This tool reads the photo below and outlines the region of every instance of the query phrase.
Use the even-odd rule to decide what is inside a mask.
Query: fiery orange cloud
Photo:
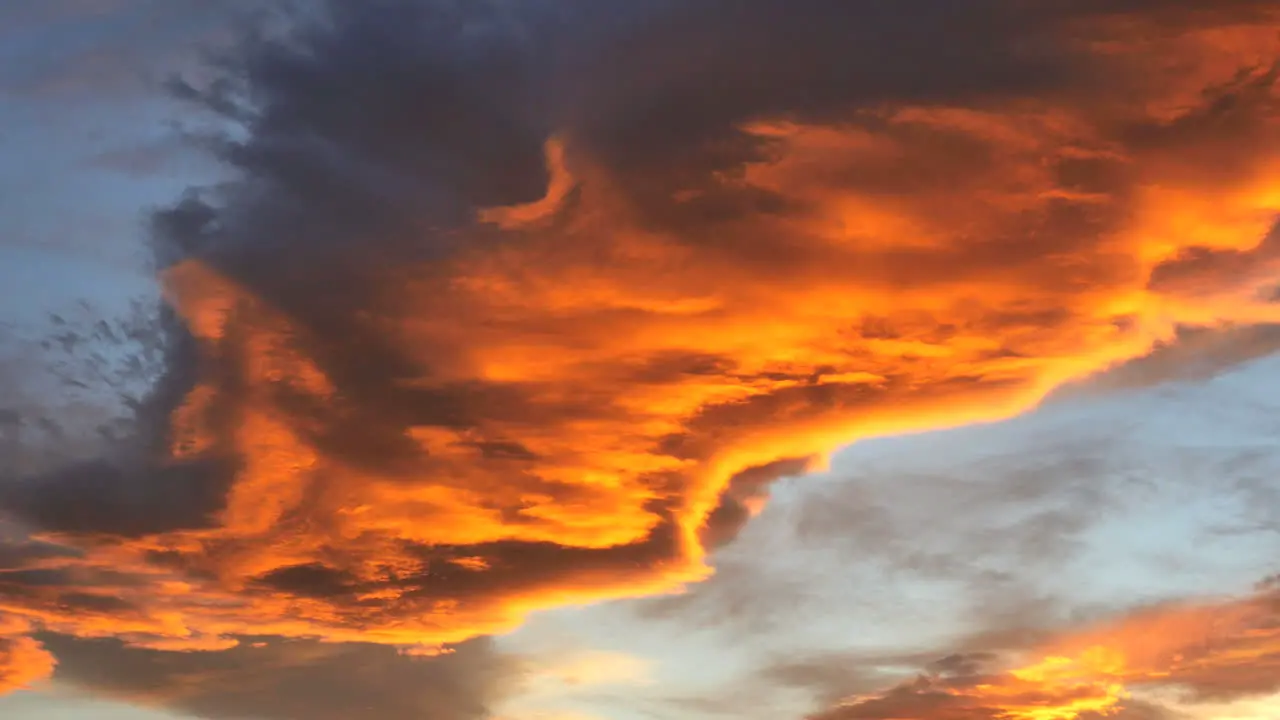
[[[663,191],[677,206],[693,208],[716,192],[741,203],[741,211],[681,228],[644,217],[624,178],[565,132],[546,141],[549,183],[543,200],[481,211],[465,242],[427,261],[388,266],[336,331],[208,262],[189,260],[164,273],[165,294],[196,340],[198,378],[170,417],[168,449],[150,470],[159,474],[217,470],[227,479],[221,502],[203,525],[124,533],[48,527],[41,540],[76,552],[41,557],[41,567],[66,581],[0,597],[0,610],[48,631],[170,649],[219,649],[243,635],[275,635],[432,647],[514,628],[529,612],[555,606],[673,591],[708,576],[708,543],[724,541],[717,522],[738,522],[761,501],[769,475],[810,469],[835,448],[859,438],[1000,419],[1025,411],[1062,384],[1145,354],[1182,328],[1280,322],[1272,296],[1280,276],[1280,125],[1275,72],[1259,60],[1280,55],[1279,20],[1272,16],[1199,28],[1100,18],[1069,30],[1095,46],[1096,59],[1118,80],[1083,97],[1068,87],[1021,100],[877,104],[822,123],[767,116],[740,128],[760,153],[734,173]],[[1033,667],[968,692],[1002,697],[1012,720],[1071,720],[1115,702],[1115,685],[1077,678],[1076,660]],[[282,281],[304,283],[318,305],[346,303],[340,291],[280,267]]]
[[[1218,603],[1172,605],[1143,610],[1117,620],[1068,633],[1042,647],[1021,654],[1041,658],[1029,664],[1000,672],[929,673],[884,694],[853,698],[815,717],[825,720],[884,720],[907,716],[923,720],[959,718],[989,720],[1079,720],[1083,718],[1122,717],[1131,698],[1152,687],[1175,688],[1198,700],[1223,700],[1273,693],[1280,688],[1280,628],[1276,593],[1265,592],[1252,597]]]
[[[0,615],[0,694],[27,688],[37,681],[42,680],[52,675],[56,662],[53,656],[37,641],[23,635],[31,629],[29,625],[19,619]]]

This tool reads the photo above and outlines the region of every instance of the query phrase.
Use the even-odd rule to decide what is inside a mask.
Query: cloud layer
[[[812,716],[813,720],[886,720],[909,717],[925,720],[1078,720],[1103,717],[1138,718],[1175,718],[1173,712],[1141,700],[1144,689],[1167,686],[1179,690],[1185,701],[1221,700],[1276,693],[1280,686],[1280,597],[1265,591],[1253,597],[1219,603],[1149,608],[1098,626],[1079,629],[1022,654],[1037,658],[1021,666],[991,669],[995,657],[989,654],[953,655],[930,665],[919,676],[884,693],[851,698],[830,710]]]
[[[1252,617],[1260,651],[1248,653],[1249,632],[1231,640],[1232,609],[1264,597],[1237,599],[1275,559],[1280,542],[1276,497],[1275,395],[1268,382],[1277,365],[1270,359],[1208,383],[1172,386],[1081,403],[1054,403],[1014,422],[863,443],[836,455],[830,472],[777,485],[769,505],[735,543],[714,555],[718,574],[679,596],[612,604],[584,613],[583,626],[634,627],[619,647],[662,659],[669,671],[658,685],[602,707],[602,717],[622,716],[636,706],[656,716],[788,718],[878,698],[858,711],[926,719],[962,717],[945,711],[1009,709],[1014,689],[1051,707],[1071,684],[1032,682],[1008,674],[1057,656],[1074,662],[1086,699],[1111,701],[1096,689],[1124,685],[1129,717],[1214,718],[1269,719],[1266,682],[1275,651],[1265,649],[1265,607]],[[1239,665],[1222,664],[1222,677],[1239,676],[1242,688],[1198,697],[1136,672],[1090,674],[1092,647],[1149,667],[1171,659],[1135,660],[1144,632],[1180,644],[1188,633],[1130,619],[1185,610],[1225,621],[1213,638]],[[567,616],[558,625],[534,617],[515,641],[572,632]],[[970,658],[973,668],[950,680],[932,665],[952,655]],[[918,704],[918,712],[893,715],[889,695]],[[955,696],[935,705],[918,695],[949,688]],[[973,684],[1000,685],[1005,695],[979,694]],[[597,642],[615,643],[609,629],[589,634]],[[1243,680],[1250,676],[1264,680],[1250,689]]]
[[[514,660],[495,653],[489,640],[462,644],[454,653],[431,658],[405,656],[386,646],[362,644],[329,644],[312,641],[282,641],[270,638],[249,639],[236,649],[213,653],[169,652],[128,647],[116,640],[82,640],[66,636],[46,636],[47,645],[59,658],[58,679],[88,693],[143,706],[168,708],[197,717],[222,719],[299,718],[334,720],[371,715],[392,720],[428,717],[444,720],[475,720],[490,717],[488,703],[507,694],[519,672]]]
[[[1032,407],[1056,387],[1138,357],[1192,329],[1278,322],[1280,163],[1276,84],[1280,18],[1268,2],[1053,2],[913,0],[897,2],[730,0],[688,3],[331,3],[288,35],[254,34],[207,79],[174,81],[173,92],[239,127],[207,142],[239,175],[237,182],[193,194],[154,219],[164,288],[183,336],[171,346],[169,376],[145,411],[141,443],[110,458],[4,484],[0,506],[29,539],[5,547],[0,613],[22,627],[159,651],[228,649],[248,635],[430,647],[508,630],[537,608],[667,592],[708,576],[707,549],[728,541],[765,498],[770,479],[815,467],[836,447],[862,437],[1007,417]],[[18,634],[1,655],[14,667],[50,667],[45,653]],[[928,693],[963,694],[965,680],[946,675]]]

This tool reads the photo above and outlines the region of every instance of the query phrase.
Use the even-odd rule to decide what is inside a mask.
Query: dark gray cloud
[[[221,509],[233,474],[224,464],[210,459],[150,468],[119,466],[106,461],[93,461],[61,468],[47,474],[10,481],[0,487],[0,505],[16,518],[49,531],[73,534],[99,534],[132,537],[175,530],[208,527],[216,522],[215,515]]]
[[[813,458],[793,458],[780,460],[747,469],[736,474],[729,482],[716,508],[708,515],[702,531],[704,545],[710,548],[720,547],[734,540],[755,513],[759,511],[768,497],[769,486],[782,478],[805,475],[813,464]]]
[[[407,657],[385,646],[248,638],[239,648],[215,653],[168,652],[124,647],[116,640],[84,640],[51,634],[41,640],[60,659],[55,678],[84,692],[164,708],[214,720],[346,720],[357,717],[375,717],[390,720],[479,720],[490,717],[489,704],[508,690],[518,674],[516,663],[495,653],[489,641],[482,640],[460,645],[453,654],[431,658]]]
[[[1270,356],[1280,349],[1280,325],[1254,325],[1216,330],[1188,328],[1181,330],[1174,341],[1160,344],[1149,354],[1087,379],[1066,385],[1055,391],[1046,402],[1096,397],[1121,391],[1141,389],[1168,383],[1201,381],[1213,378],[1249,362]]]

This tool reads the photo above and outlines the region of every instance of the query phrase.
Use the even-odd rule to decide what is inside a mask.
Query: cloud
[[[673,677],[653,701],[656,714],[799,718],[808,708],[830,708],[849,698],[878,697],[942,656],[987,654],[998,671],[1040,661],[1036,653],[1085,624],[1127,613],[1133,606],[1246,589],[1280,549],[1275,496],[1274,409],[1277,397],[1266,385],[1274,360],[1202,384],[1180,385],[1088,403],[1050,405],[1014,422],[867,443],[838,454],[829,473],[782,482],[769,505],[736,542],[715,552],[716,575],[681,595],[619,604],[600,610],[608,627],[638,622],[638,635],[661,638],[677,657],[719,657],[725,646],[735,650],[711,679]],[[1140,704],[1179,707],[1146,689],[1125,702],[1130,717]],[[1195,717],[1254,717],[1245,711],[1215,714],[1200,700]],[[1265,674],[1269,659],[1242,661]],[[1187,719],[1171,712],[1152,717]]]
[[[15,690],[29,688],[33,682],[44,680],[52,674],[57,661],[38,641],[25,635],[31,629],[28,624],[17,618],[0,615],[0,693],[5,693]]]
[[[1074,398],[1096,397],[1126,389],[1138,389],[1172,382],[1210,379],[1241,365],[1274,354],[1280,347],[1280,329],[1273,324],[1223,328],[1215,330],[1200,328],[1181,328],[1172,341],[1160,343],[1148,354],[1096,375],[1059,387],[1050,397],[1058,400]]]
[[[1188,604],[1147,608],[1111,621],[1066,633],[1039,648],[1022,649],[1019,655],[1041,658],[1023,665],[994,669],[970,662],[937,662],[913,679],[886,692],[850,698],[831,709],[812,716],[814,720],[889,720],[893,718],[1000,720],[1078,720],[1108,717],[1135,718],[1173,718],[1174,711],[1143,700],[1141,694],[1153,687],[1178,688],[1192,701],[1227,700],[1270,694],[1280,689],[1280,627],[1276,595],[1265,594],[1219,603]]]
[[[1268,404],[1251,413],[1236,403],[1228,415],[1207,423],[1237,437],[1237,444],[1180,451],[1165,446],[1179,441],[1146,423],[1150,417],[1181,416],[1191,408],[1232,402],[1232,393],[1205,391],[1183,397],[1129,396],[1122,408],[1098,406],[1082,421],[1069,406],[1052,406],[1014,424],[972,428],[839,455],[831,472],[786,484],[782,501],[773,503],[739,541],[715,554],[716,575],[681,595],[643,600],[633,605],[642,619],[720,632],[727,638],[775,633],[781,637],[797,635],[794,618],[799,614],[819,625],[848,622],[845,597],[853,593],[861,616],[897,628],[904,613],[931,627],[948,627],[957,613],[966,632],[1020,633],[1056,623],[1067,609],[1054,600],[1064,593],[1076,596],[1092,562],[1120,561],[1094,538],[1115,528],[1159,523],[1162,509],[1209,501],[1244,511],[1221,526],[1221,532],[1246,535],[1269,518],[1268,483],[1251,484],[1250,477],[1268,477],[1276,464],[1263,439],[1256,445],[1248,432],[1271,412]],[[1176,523],[1177,544],[1159,549],[1194,565],[1201,549],[1220,540],[1194,518]],[[823,652],[816,659],[784,657],[780,667],[828,664]],[[1160,593],[1167,583],[1152,584],[1144,571],[1135,592]],[[1125,558],[1144,552],[1146,547],[1131,547]],[[930,602],[933,587],[946,598]],[[1195,438],[1198,426],[1179,431]],[[1157,563],[1157,556],[1143,556],[1143,563]]]
[[[0,638],[0,691],[8,692],[13,690],[26,688],[36,681],[45,679],[51,675],[56,662],[51,654],[46,651],[40,643],[28,637]]]
[[[368,716],[399,720],[429,716],[443,720],[476,720],[489,717],[489,703],[503,695],[520,674],[515,662],[494,652],[490,641],[477,641],[459,646],[454,653],[431,658],[410,657],[383,646],[360,644],[325,644],[312,641],[284,641],[274,638],[252,639],[232,650],[207,653],[170,652],[126,647],[117,640],[82,640],[66,636],[49,636],[45,643],[60,658],[57,680],[81,691],[141,705],[160,707],[215,719],[291,720],[297,718],[331,720]]]
[[[299,16],[293,36],[252,35],[207,78],[174,81],[177,95],[242,126],[243,133],[209,140],[240,181],[195,192],[155,221],[166,295],[187,335],[171,350],[169,384],[146,410],[167,420],[116,465],[89,464],[5,487],[0,507],[67,556],[25,560],[0,608],[47,632],[159,650],[228,648],[241,637],[266,635],[409,646],[445,645],[511,629],[534,609],[667,592],[708,577],[707,549],[728,542],[767,493],[768,479],[809,470],[830,451],[857,438],[1007,417],[1032,407],[1057,386],[1145,355],[1188,329],[1277,322],[1273,241],[1280,194],[1274,74],[1279,19],[1266,2],[1019,3],[1012,0],[871,2],[413,3],[327,3],[324,23]]]

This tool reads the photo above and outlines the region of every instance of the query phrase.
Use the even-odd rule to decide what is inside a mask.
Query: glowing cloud
[[[0,615],[0,693],[29,688],[34,683],[52,675],[57,661],[38,641],[22,635],[31,629],[27,624],[17,619]]]
[[[444,105],[477,116],[468,126],[436,119],[419,156],[359,127],[345,106],[319,113],[271,79],[358,68],[378,29],[339,2],[335,24],[356,36],[317,34],[312,56],[268,44],[249,60],[248,79],[281,96],[253,116],[254,140],[227,152],[252,178],[214,207],[178,207],[165,226],[186,254],[162,275],[167,298],[193,339],[187,353],[175,353],[175,375],[194,376],[165,414],[164,451],[118,469],[110,486],[137,501],[69,509],[55,499],[103,487],[101,466],[15,485],[2,505],[57,551],[22,560],[60,580],[0,595],[0,611],[47,631],[163,649],[222,649],[251,634],[431,647],[510,629],[538,608],[673,591],[709,575],[705,555],[765,499],[769,478],[810,468],[837,447],[858,438],[1004,418],[1031,408],[1057,386],[1145,354],[1183,328],[1280,322],[1273,294],[1280,275],[1280,129],[1274,69],[1260,60],[1280,53],[1275,13],[1213,14],[1188,20],[1045,9],[1037,27],[1086,82],[1017,83],[994,71],[991,87],[947,91],[906,75],[902,94],[874,87],[813,109],[785,89],[826,67],[820,53],[761,77],[761,104],[723,118],[712,111],[653,157],[634,156],[642,134],[608,87],[510,138],[500,134],[520,113],[495,117],[463,82],[431,77]],[[1011,720],[1070,720],[1118,702],[1112,675],[1071,654],[983,684],[938,691],[954,699],[999,697]],[[500,53],[479,69],[486,89],[526,101],[523,66]],[[370,81],[368,112],[394,126],[413,110],[399,90],[382,95]],[[998,33],[1017,3],[982,3],[983,32]],[[940,4],[895,31],[913,38],[946,19]],[[450,170],[446,191],[424,180],[425,168]],[[311,132],[322,147],[312,157],[298,147]],[[652,122],[661,120],[664,97],[649,100]],[[218,108],[231,101],[184,90]],[[294,132],[290,123],[333,123]]]
[[[1266,593],[1230,602],[1157,607],[1090,628],[1068,633],[1043,647],[1020,654],[1041,657],[1033,663],[1003,671],[985,672],[971,665],[944,662],[927,673],[884,694],[853,698],[815,717],[824,720],[884,720],[907,716],[928,720],[948,718],[1003,720],[1071,720],[1124,715],[1133,698],[1158,699],[1168,690],[1180,691],[1183,706],[1194,708],[1197,702],[1231,700],[1273,693],[1280,688],[1280,630],[1275,593]]]

